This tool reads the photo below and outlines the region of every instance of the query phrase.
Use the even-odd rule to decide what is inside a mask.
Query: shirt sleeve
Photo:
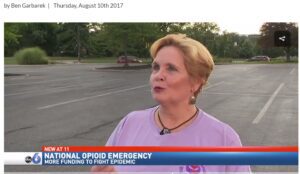
[[[127,118],[127,116],[125,117],[119,122],[117,126],[112,133],[109,138],[108,141],[107,141],[105,146],[118,146],[118,140],[121,134],[122,130],[122,129],[124,126],[126,122]]]
[[[242,145],[241,141],[238,134],[229,126],[225,127],[225,146],[231,147],[229,146],[236,147],[241,147]],[[226,172],[240,172],[251,173],[251,169],[249,165],[229,165],[227,166],[226,167]]]

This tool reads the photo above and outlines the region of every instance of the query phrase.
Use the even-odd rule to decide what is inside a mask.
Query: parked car
[[[142,63],[142,60],[141,60],[134,56],[127,56],[127,63]],[[117,60],[117,63],[126,63],[126,61],[125,56],[119,56]]]
[[[247,60],[250,61],[265,61],[270,62],[271,58],[270,60],[270,57],[266,56],[255,56]]]

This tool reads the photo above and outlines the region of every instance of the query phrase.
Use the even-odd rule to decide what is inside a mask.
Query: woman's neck
[[[195,105],[191,105],[187,104],[189,105],[174,106],[160,105],[158,110],[160,118],[165,126],[169,128],[175,127],[176,126],[187,120],[193,116],[197,111],[197,109]]]

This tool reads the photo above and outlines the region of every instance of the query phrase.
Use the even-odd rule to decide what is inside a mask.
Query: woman
[[[129,113],[119,124],[110,137],[107,143],[108,146],[195,146],[199,147],[204,146],[242,146],[238,135],[231,127],[211,116],[195,106],[196,98],[203,88],[207,81],[214,67],[214,63],[211,55],[207,49],[200,43],[182,34],[170,34],[156,41],[152,46],[150,51],[153,58],[152,69],[150,80],[152,96],[159,104],[158,106],[144,110]],[[250,171],[249,166],[194,166],[187,166],[184,165],[180,166],[94,166],[91,171],[128,172],[224,172],[246,172]]]

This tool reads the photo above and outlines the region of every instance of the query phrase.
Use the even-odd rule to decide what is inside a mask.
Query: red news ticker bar
[[[171,146],[173,147],[163,146],[43,146],[42,149],[43,152],[298,152],[298,147],[296,146],[254,146],[234,147],[181,147],[177,147]]]

